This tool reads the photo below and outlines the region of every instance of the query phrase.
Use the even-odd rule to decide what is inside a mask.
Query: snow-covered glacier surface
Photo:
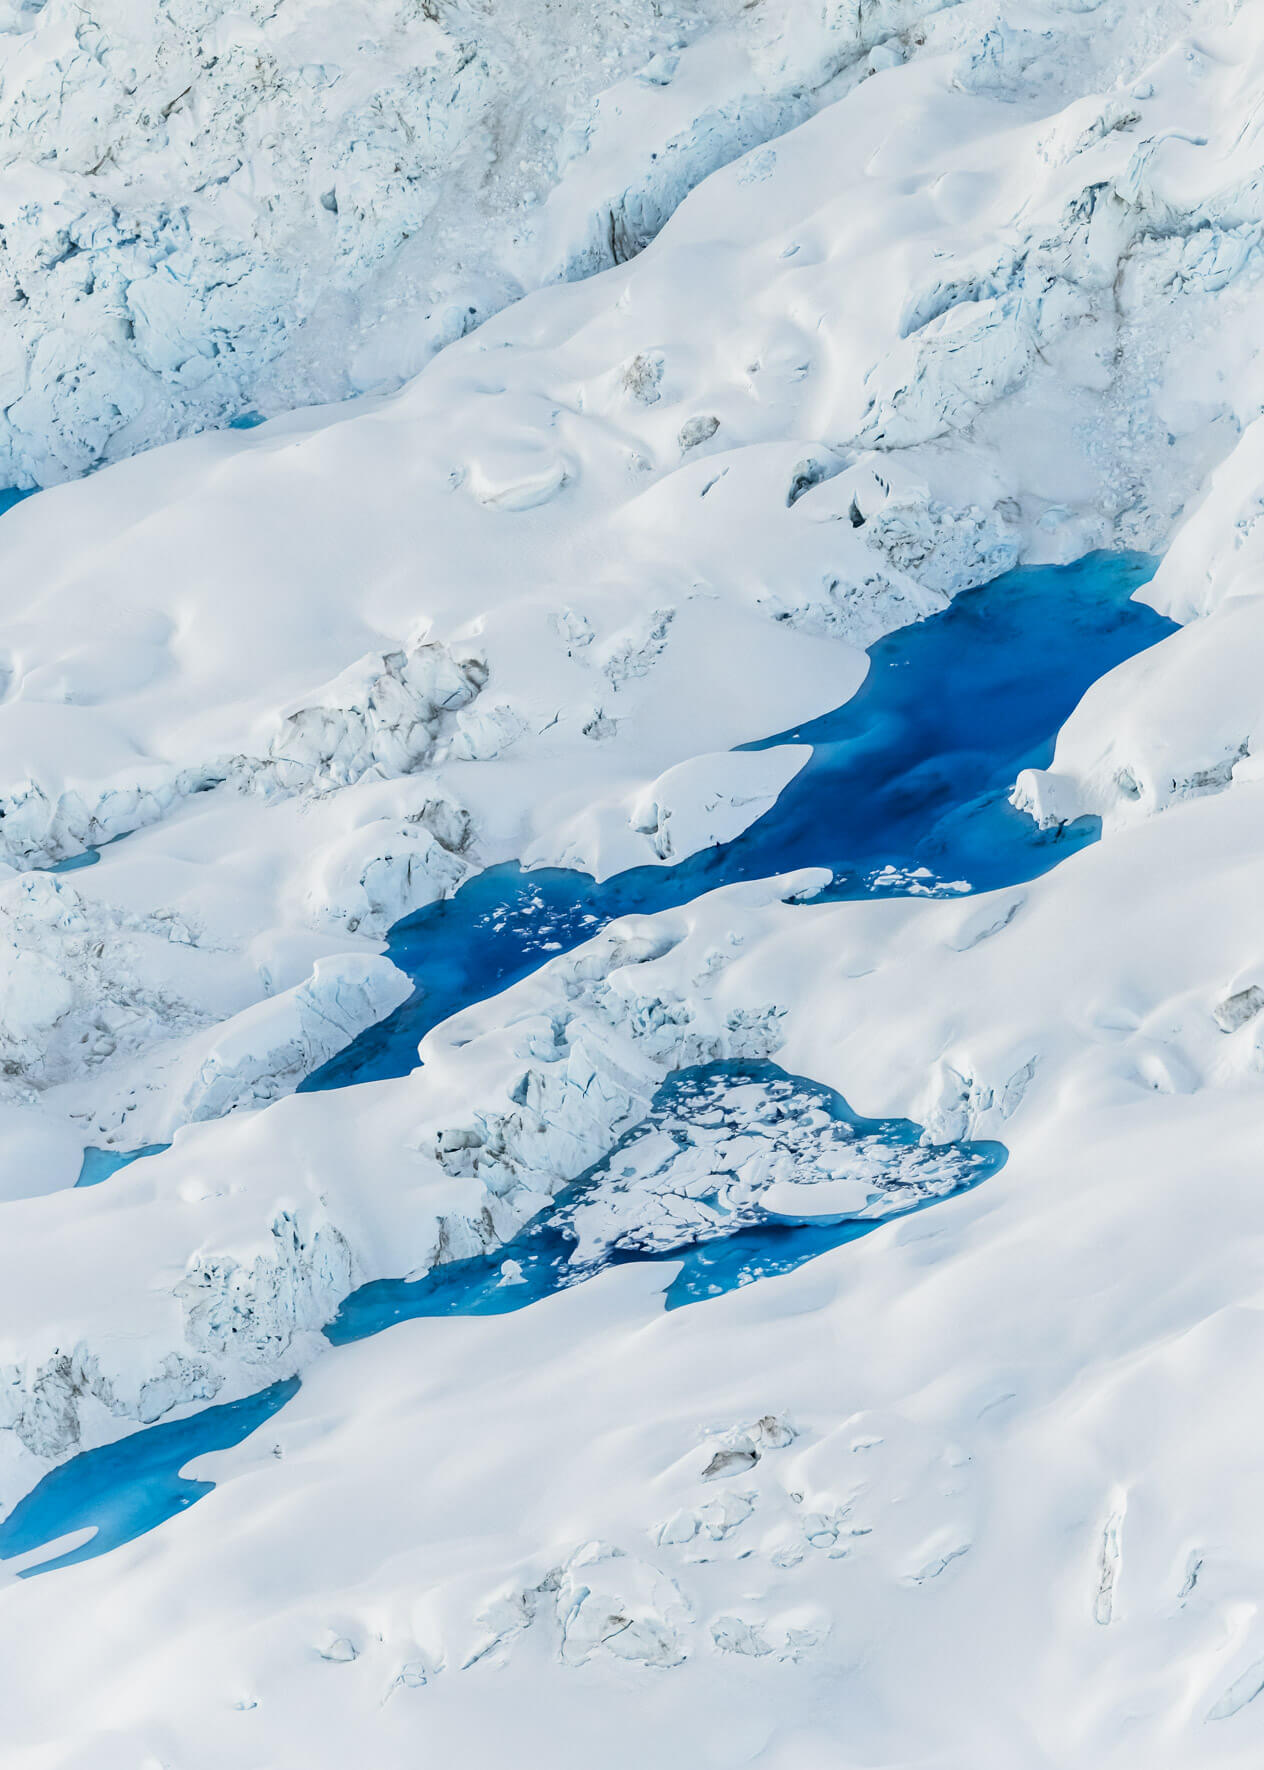
[[[1264,1538],[1256,1498],[1264,956],[1259,935],[1264,726],[1263,25],[1248,0],[737,0],[141,7],[49,1],[0,13],[0,1705],[14,1770],[410,1770],[419,1763],[945,1770],[1256,1766],[1264,1749]]]

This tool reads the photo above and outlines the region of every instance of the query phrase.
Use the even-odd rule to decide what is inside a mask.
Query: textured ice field
[[[0,1755],[7,1770],[411,1770],[420,1763],[938,1770],[1255,1770],[1264,1746],[1264,1537],[1256,1505],[1264,870],[1264,361],[1260,354],[1264,26],[1247,0],[831,0],[789,6],[283,5],[240,12],[50,3],[0,18],[0,484],[0,548]]]

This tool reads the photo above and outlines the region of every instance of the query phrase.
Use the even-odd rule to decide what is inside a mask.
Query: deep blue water
[[[814,866],[831,869],[830,898],[890,895],[960,883],[978,891],[1034,878],[1098,836],[1093,819],[1044,836],[1008,805],[1008,791],[1021,768],[1048,765],[1057,731],[1092,681],[1176,629],[1131,597],[1155,566],[1138,555],[1094,555],[1072,566],[1021,570],[956,599],[947,612],[878,642],[860,694],[833,713],[748,747],[811,742],[814,756],[769,812],[739,838],[671,868],[637,868],[600,885],[582,873],[503,866],[478,875],[449,900],[392,929],[387,950],[418,986],[409,1002],[307,1080],[307,1091],[409,1073],[422,1035],[457,1010],[503,989],[622,913],[668,909],[722,884]],[[24,1552],[90,1523],[101,1527],[92,1542],[46,1566],[97,1554],[156,1525],[208,1491],[178,1475],[191,1456],[241,1440],[295,1392],[288,1383],[255,1398],[135,1433],[116,1447],[85,1453],[47,1476],[0,1528],[0,1559]],[[335,1344],[361,1338],[411,1316],[508,1313],[592,1274],[571,1263],[572,1245],[554,1217],[599,1180],[618,1150],[560,1194],[553,1211],[491,1257],[453,1264],[420,1280],[370,1284],[348,1299],[327,1332]],[[678,1261],[665,1306],[679,1307],[796,1266],[932,1199],[907,1205],[896,1199],[887,1217],[802,1222],[766,1217],[722,1239],[665,1253],[613,1250],[601,1264],[650,1259]],[[1005,1160],[1001,1146],[979,1144],[962,1184],[976,1184]],[[867,1127],[897,1145],[912,1146],[920,1132],[907,1120]],[[798,1079],[838,1119],[864,1129],[837,1095]],[[505,1283],[505,1261],[517,1261],[522,1282]],[[691,1081],[671,1078],[655,1106]]]
[[[979,891],[1030,880],[1098,837],[1096,818],[1045,834],[1008,804],[1009,791],[1020,770],[1050,763],[1057,731],[1090,685],[1117,664],[1175,631],[1175,624],[1129,598],[1152,576],[1157,562],[1144,555],[1098,553],[1069,566],[1020,569],[955,599],[946,612],[884,638],[871,648],[869,673],[857,696],[829,714],[746,747],[810,742],[813,757],[767,813],[738,838],[671,867],[638,867],[599,884],[583,872],[502,865],[478,874],[449,899],[400,922],[388,936],[388,955],[417,985],[410,1000],[304,1081],[301,1092],[405,1075],[417,1066],[417,1046],[426,1032],[466,1006],[500,992],[550,958],[583,942],[620,914],[668,910],[718,886],[810,866],[830,868],[834,881],[822,896],[836,899],[908,894],[912,869]],[[898,876],[885,882],[873,876],[889,866]]]
[[[65,874],[92,866],[98,863],[105,848],[127,840],[129,836],[136,832],[126,831],[120,834],[58,862],[53,863],[43,870],[53,874]]]
[[[87,1187],[102,1183],[116,1172],[135,1161],[161,1152],[168,1148],[169,1144],[160,1143],[124,1152],[109,1148],[91,1147],[84,1150],[80,1173],[76,1182],[76,1187]]]
[[[232,1403],[209,1407],[181,1421],[148,1427],[110,1445],[82,1453],[49,1473],[0,1524],[0,1560],[13,1558],[85,1527],[96,1526],[96,1534],[82,1545],[29,1571],[43,1572],[100,1555],[152,1529],[209,1492],[214,1484],[183,1478],[179,1469],[198,1455],[235,1446],[280,1409],[299,1390],[297,1378]]]
[[[13,488],[8,488],[0,491],[0,517],[25,499],[35,494],[33,490],[20,490]]]

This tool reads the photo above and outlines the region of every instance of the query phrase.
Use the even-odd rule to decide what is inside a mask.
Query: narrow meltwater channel
[[[417,983],[411,999],[302,1084],[308,1092],[403,1075],[416,1068],[420,1038],[456,1011],[499,992],[622,914],[670,909],[722,884],[823,865],[834,875],[824,895],[835,899],[986,890],[1034,878],[1098,837],[1096,819],[1044,834],[1007,802],[1017,773],[1050,762],[1057,729],[1095,679],[1176,627],[1131,597],[1155,567],[1140,554],[1095,554],[1070,566],[1021,569],[956,599],[945,613],[877,642],[860,693],[832,714],[749,747],[811,743],[812,758],[764,817],[734,841],[673,866],[636,868],[601,884],[578,872],[497,867],[475,876],[449,900],[399,924],[389,936],[388,953]],[[714,1066],[668,1078],[646,1118],[497,1255],[444,1267],[413,1283],[381,1280],[352,1295],[326,1332],[335,1344],[366,1336],[412,1315],[509,1313],[627,1259],[679,1262],[664,1302],[676,1308],[792,1268],[899,1216],[976,1185],[1006,1159],[999,1144],[926,1146],[910,1121],[860,1121],[832,1091],[769,1066]],[[46,1477],[0,1526],[0,1559],[26,1553],[88,1526],[98,1534],[32,1573],[101,1553],[153,1527],[210,1490],[179,1475],[192,1456],[241,1441],[295,1390],[290,1383],[82,1454]],[[784,1185],[765,1186],[731,1154],[734,1137],[764,1137]]]

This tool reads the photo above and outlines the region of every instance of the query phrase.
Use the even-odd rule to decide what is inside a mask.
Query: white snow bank
[[[1211,479],[1205,496],[1186,522],[1144,597],[1161,611],[1188,623],[1179,634],[1152,652],[1139,655],[1088,692],[1060,736],[1050,770],[1025,772],[1014,800],[1046,826],[1089,812],[1117,825],[1152,815],[1183,799],[1225,790],[1234,780],[1258,779],[1264,734],[1264,421],[1255,421]]]
[[[665,770],[654,780],[606,802],[591,803],[544,841],[525,851],[524,863],[560,864],[586,871],[601,881],[624,869],[649,864],[674,864],[710,846],[731,841],[756,822],[811,758],[811,746],[784,745],[756,752],[727,751],[692,757]]]
[[[665,772],[642,793],[631,809],[629,825],[637,833],[648,837],[657,858],[666,861],[682,859],[703,848],[731,841],[769,809],[784,788],[811,758],[811,746],[784,745],[768,750],[696,757]]]

